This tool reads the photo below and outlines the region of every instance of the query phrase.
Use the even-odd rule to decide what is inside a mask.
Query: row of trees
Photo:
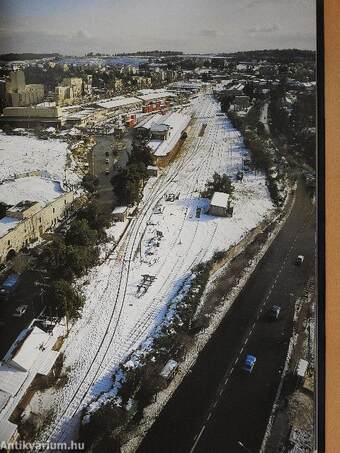
[[[134,204],[139,202],[141,197],[143,185],[148,177],[147,170],[147,166],[153,164],[153,157],[150,148],[142,143],[134,143],[132,149],[127,165],[111,178],[111,182],[118,200],[118,204],[125,205]]]
[[[271,119],[271,126],[272,134],[279,144],[287,147],[292,152],[293,156],[300,155],[304,161],[314,168],[316,167],[316,97],[314,92],[310,93],[301,93],[296,96],[296,100],[289,112],[283,105],[286,90],[283,84],[271,92],[271,98],[269,107],[269,111]]]
[[[94,202],[92,203],[78,212],[77,217],[71,224],[64,237],[57,237],[45,247],[41,257],[41,264],[47,271],[52,283],[48,291],[49,293],[48,302],[53,313],[55,313],[59,316],[66,316],[70,319],[78,318],[85,299],[72,283],[73,278],[81,276],[98,261],[99,255],[98,242],[106,238],[105,227],[109,225],[110,217],[109,213],[100,207]]]

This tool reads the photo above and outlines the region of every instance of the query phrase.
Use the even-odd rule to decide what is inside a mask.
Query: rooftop
[[[118,206],[117,208],[116,206],[112,212],[113,214],[124,213],[127,211],[128,207],[126,206]]]
[[[212,207],[213,206],[222,207],[228,207],[229,197],[230,199],[229,194],[224,193],[220,192],[215,192],[213,195],[211,202]]]
[[[44,346],[49,338],[49,334],[37,327],[33,327],[28,333],[25,339],[20,342],[16,343],[16,348],[14,347],[12,351],[12,356],[9,364],[24,370],[29,371],[32,366],[34,362],[40,354],[45,348]]]
[[[131,97],[119,96],[108,100],[97,102],[96,103],[97,106],[107,109],[116,108],[125,106],[138,103],[141,103],[141,100],[136,97]]]
[[[9,180],[0,185],[0,202],[6,203],[8,205],[14,205],[9,211],[16,212],[21,212],[37,203],[37,202],[44,206],[64,193],[58,181],[53,181],[49,179],[38,176],[32,176],[30,177],[18,178],[13,180]]]

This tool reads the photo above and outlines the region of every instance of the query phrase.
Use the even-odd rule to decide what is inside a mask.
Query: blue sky
[[[171,0],[77,0],[0,0],[0,52],[57,52],[71,54],[83,54],[90,51],[116,53],[114,52],[154,49],[181,50],[188,52],[216,52],[271,48],[292,48],[315,49],[315,0]]]

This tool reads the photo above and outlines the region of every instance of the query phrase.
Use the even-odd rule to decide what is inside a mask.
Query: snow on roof
[[[15,205],[24,200],[32,201],[41,203],[43,206],[60,196],[63,192],[59,182],[54,181],[38,176],[33,176],[31,177],[20,178],[13,180],[7,181],[0,185],[0,201],[9,205]]]
[[[128,105],[137,103],[141,103],[141,100],[135,97],[129,97],[120,96],[113,98],[110,100],[98,102],[96,102],[96,105],[100,106],[100,107],[108,109],[120,107]]]
[[[190,121],[191,117],[177,112],[174,112],[169,115],[163,119],[162,124],[165,124],[169,126],[171,130],[171,133],[167,140],[161,140],[163,141],[155,140],[151,140],[148,144],[154,152],[154,156],[164,156],[168,154],[173,148],[176,144],[180,138],[183,131],[188,125]]]
[[[153,124],[157,124],[160,119],[164,116],[156,112],[156,114],[155,115],[147,116],[144,118],[142,120],[136,127],[137,128],[141,128],[150,129]]]
[[[112,212],[113,214],[124,213],[127,211],[128,207],[126,206],[118,206],[117,208],[116,206]]]
[[[160,374],[162,377],[167,378],[171,375],[172,372],[176,369],[178,365],[177,361],[170,359],[166,364],[162,370]]]
[[[59,354],[59,351],[49,350],[45,352],[44,357],[40,366],[37,372],[42,375],[43,375],[47,376],[50,372]]]
[[[138,95],[138,98],[144,101],[150,101],[155,99],[159,99],[169,97],[176,97],[176,94],[169,91],[157,91],[152,93],[146,94]]]
[[[40,354],[44,349],[44,344],[49,340],[49,334],[43,331],[39,327],[34,326],[22,343],[18,345],[18,349],[14,351],[10,364],[19,368],[27,371],[31,368],[33,364]]]
[[[229,196],[228,194],[220,192],[215,192],[213,195],[211,202],[211,206],[223,207],[227,207],[228,206]]]
[[[298,364],[297,371],[297,375],[303,377],[304,377],[308,367],[308,361],[304,360],[305,359],[300,359]]]
[[[24,371],[21,371],[16,368],[5,363],[0,364],[0,391],[5,392],[12,396],[14,396],[22,386],[28,375],[28,372]]]
[[[17,425],[16,425],[12,423],[7,420],[3,420],[0,425],[0,440],[3,442],[8,442],[15,433],[17,430]]]
[[[4,236],[9,231],[12,229],[14,229],[16,226],[20,221],[17,219],[11,217],[7,217],[7,216],[0,219],[0,238]]]
[[[0,181],[17,174],[21,174],[27,172],[38,171],[47,172],[56,179],[64,180],[65,175],[65,169],[67,161],[68,149],[68,144],[66,142],[56,139],[40,140],[33,135],[24,136],[8,135],[0,132]],[[76,180],[80,179],[74,174],[72,174],[72,179]]]

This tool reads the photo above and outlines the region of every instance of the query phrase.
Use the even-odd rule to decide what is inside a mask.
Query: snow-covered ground
[[[42,172],[45,176],[54,179],[59,180],[71,185],[75,185],[79,183],[79,178],[74,172],[74,163],[68,150],[68,146],[67,142],[55,139],[41,140],[30,134],[25,136],[13,135],[7,135],[0,132],[0,181],[14,176],[20,174],[37,171]]]
[[[62,349],[66,356],[65,366],[71,366],[68,384],[62,389],[48,391],[34,397],[31,403],[35,411],[54,406],[56,413],[55,421],[43,433],[43,439],[63,441],[70,440],[74,435],[81,409],[97,395],[111,387],[112,383],[112,373],[118,364],[149,335],[163,317],[168,303],[174,296],[195,265],[210,258],[218,250],[225,250],[235,243],[267,216],[271,215],[273,208],[265,183],[265,179],[262,175],[247,174],[242,183],[235,182],[235,193],[234,214],[232,218],[219,218],[205,214],[210,201],[200,198],[199,194],[214,172],[226,173],[233,177],[242,167],[242,158],[247,155],[241,137],[224,116],[217,116],[219,105],[210,95],[200,95],[184,113],[192,113],[195,119],[180,155],[158,178],[151,178],[145,188],[144,197],[137,214],[130,223],[118,246],[105,262],[93,270],[82,282],[87,301],[81,318],[74,325]],[[146,274],[156,277],[146,292],[137,288]],[[173,202],[165,201],[165,195],[170,193],[179,194],[179,199]],[[197,206],[203,210],[201,216],[196,218]],[[200,132],[203,124],[208,124],[201,138]]]

